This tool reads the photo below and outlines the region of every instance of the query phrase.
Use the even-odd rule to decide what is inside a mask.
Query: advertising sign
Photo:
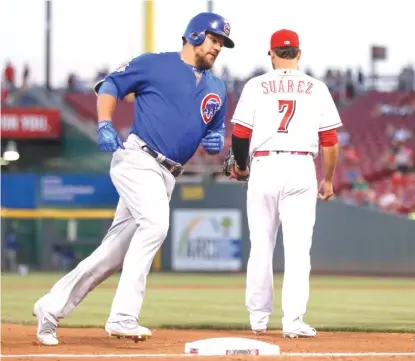
[[[242,265],[241,258],[241,240],[242,236],[241,213],[239,209],[174,209],[172,217],[172,266],[173,270],[188,271],[239,271]]]

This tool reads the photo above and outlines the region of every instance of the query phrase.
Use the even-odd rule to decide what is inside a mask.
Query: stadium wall
[[[171,208],[170,230],[167,238],[153,265],[153,271],[204,272],[237,272],[245,270],[249,252],[249,232],[246,219],[246,185],[234,182],[230,183],[188,184],[178,184],[172,197]],[[407,275],[415,276],[415,222],[407,218],[344,204],[335,200],[327,203],[318,203],[317,214],[312,250],[312,272],[317,273],[335,274],[386,275],[390,276]],[[106,205],[99,208],[93,202],[95,193],[83,183],[80,193],[71,197],[70,208],[49,197],[60,193],[55,190],[49,193],[41,187],[43,194],[49,194],[47,207],[39,194],[35,194],[35,200],[27,202],[33,206],[30,210],[18,206],[14,209],[2,204],[2,255],[7,255],[6,245],[7,233],[11,231],[16,235],[18,244],[18,262],[26,264],[33,269],[51,270],[57,267],[50,262],[56,255],[56,248],[74,250],[72,263],[68,262],[66,267],[69,268],[88,255],[98,246],[111,223],[117,197],[111,191],[107,199],[104,195],[107,184],[100,179],[96,185],[99,203]],[[281,273],[284,266],[281,231],[278,236],[274,257],[274,270]],[[48,178],[48,184],[69,187],[67,179],[59,180]],[[77,178],[70,180],[79,185]],[[301,228],[301,218],[297,224]],[[60,197],[65,204],[67,199]]]

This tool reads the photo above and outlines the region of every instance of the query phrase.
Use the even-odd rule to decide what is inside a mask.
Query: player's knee
[[[167,236],[168,231],[169,227],[169,217],[168,215],[163,217],[164,216],[159,215],[157,218],[149,219],[144,223],[146,224],[140,224],[140,227],[143,226],[147,227],[149,232],[152,234],[152,238],[161,241],[159,242],[163,242]]]
[[[164,222],[159,222],[155,224],[154,225],[154,229],[153,227],[155,238],[156,238],[162,242],[164,241],[167,236],[169,227],[169,223],[168,220]]]
[[[92,274],[97,281],[100,282],[105,279],[110,275],[119,270],[122,266],[124,255],[120,249],[114,250],[110,252],[106,252],[100,247],[88,257],[79,263],[77,267],[80,271]]]
[[[292,269],[293,271],[294,272],[300,268],[303,270],[309,270],[310,268],[310,253],[306,251],[308,250],[302,250],[300,249],[296,251],[298,252],[289,252],[285,253],[285,269],[288,270]]]

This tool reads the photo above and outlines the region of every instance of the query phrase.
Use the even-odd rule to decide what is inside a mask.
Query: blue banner
[[[48,175],[40,177],[39,182],[38,206],[65,206],[76,207],[80,206],[95,207],[114,206],[118,201],[118,194],[111,180],[109,175],[98,174],[96,175]]]
[[[92,208],[113,208],[117,204],[119,197],[117,192],[110,178],[109,174],[50,174],[46,175],[30,174],[3,174],[1,177],[2,207],[17,209],[30,209],[42,207],[54,207],[77,208],[81,207]]]
[[[36,208],[36,195],[38,176],[33,174],[2,174],[1,179],[1,206],[6,208],[25,209],[32,209]]]

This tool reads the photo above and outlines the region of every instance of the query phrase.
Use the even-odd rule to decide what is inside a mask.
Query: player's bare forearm
[[[339,147],[338,143],[332,146],[323,146],[322,149],[322,153],[323,169],[324,179],[331,182],[333,181],[334,174],[337,163],[338,155],[339,151]]]
[[[99,94],[97,100],[97,109],[98,121],[105,121],[112,120],[112,118],[115,108],[116,108],[117,100],[118,99],[113,96],[108,94]]]

